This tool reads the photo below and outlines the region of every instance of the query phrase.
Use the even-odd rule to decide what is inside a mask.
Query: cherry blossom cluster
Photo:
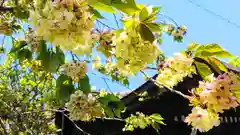
[[[115,43],[116,48],[115,49],[115,53],[117,60],[116,64],[120,71],[125,73],[127,75],[131,75],[135,74],[145,67],[148,64],[154,63],[152,62],[158,58],[156,57],[160,55],[160,50],[157,45],[157,42],[155,41],[152,43],[141,38],[140,34],[134,29],[129,28],[121,33],[120,32],[120,36],[117,36],[114,45]]]
[[[195,67],[192,64],[194,60],[192,58],[185,54],[179,54],[181,53],[177,54],[173,57],[169,57],[164,64],[164,67],[158,72],[160,72],[156,80],[161,83],[171,88],[178,84],[179,82],[183,81],[184,77],[188,77],[187,76],[191,77],[193,76],[191,75],[196,73]]]
[[[61,66],[61,68],[65,73],[66,75],[70,77],[76,82],[78,82],[78,80],[85,77],[87,70],[87,64],[84,62],[70,62],[72,63],[67,63]]]
[[[116,34],[112,31],[105,31],[101,33],[99,39],[99,45],[97,46],[97,50],[102,53],[107,57],[109,57],[113,56],[114,52],[114,50],[115,46],[114,46],[113,42],[115,35]]]
[[[229,109],[238,107],[239,105],[240,97],[238,93],[240,89],[240,77],[237,75],[231,72],[227,73],[222,74],[215,78],[213,76],[211,80],[204,82],[200,82],[199,87],[195,89],[191,90],[194,96],[191,100],[191,102],[197,107],[193,108],[192,114],[191,114],[186,118],[186,122],[191,125],[195,128],[205,132],[209,130],[215,126],[217,126],[216,121],[219,121],[219,113],[223,113],[225,110],[229,110]],[[208,119],[209,123],[207,125],[205,119]],[[211,119],[212,122],[210,122]]]
[[[42,38],[38,36],[36,36],[34,32],[30,27],[26,33],[25,32],[25,37],[27,44],[31,45],[31,48],[33,52],[36,52],[40,44],[40,40],[42,40]]]
[[[184,26],[180,26],[176,28],[171,24],[170,24],[166,25],[166,26],[164,30],[166,32],[170,35],[171,35],[175,38],[184,37],[182,36],[186,35],[187,31],[187,28]]]
[[[30,16],[31,20],[31,24],[35,27],[37,36],[42,36],[44,40],[50,41],[54,45],[59,45],[61,49],[71,51],[79,55],[87,55],[91,53],[92,46],[91,41],[91,31],[93,27],[93,22],[91,18],[92,16],[89,11],[89,7],[87,1],[83,0],[56,0],[52,2],[48,0],[48,2],[43,10],[37,10],[32,11]]]
[[[0,21],[0,34],[11,35],[13,31],[11,27],[11,24],[7,22],[2,20],[1,18]]]
[[[70,100],[67,104],[67,108],[70,113],[69,112],[70,119],[78,121],[79,120],[84,121],[88,121],[93,120],[97,117],[101,117],[104,116],[104,112],[102,107],[101,106],[101,105],[97,100],[92,94],[84,94],[81,90],[77,90],[74,94],[71,95]]]

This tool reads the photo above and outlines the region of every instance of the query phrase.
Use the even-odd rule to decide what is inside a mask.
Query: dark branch
[[[14,8],[12,7],[0,7],[0,12],[13,12]]]

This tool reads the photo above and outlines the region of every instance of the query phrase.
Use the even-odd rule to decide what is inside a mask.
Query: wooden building
[[[174,93],[170,92],[164,88],[160,88],[156,86],[153,82],[149,80],[137,89],[129,94],[125,96],[121,99],[127,108],[125,113],[121,114],[124,118],[128,117],[132,113],[138,112],[142,112],[145,114],[149,114],[157,113],[161,114],[164,119],[166,126],[160,126],[160,135],[191,135],[191,126],[189,126],[185,123],[183,121],[188,114],[191,113],[191,107],[189,107],[189,101],[178,95]],[[56,124],[59,128],[64,127],[63,131],[63,135],[159,135],[151,126],[143,130],[141,129],[137,129],[132,132],[123,132],[122,129],[126,123],[123,121],[102,119],[98,119],[93,122],[86,122],[76,121],[76,125],[69,120],[67,116],[60,112],[56,112]],[[210,130],[209,132],[203,133],[198,132],[197,135],[240,135],[240,108],[235,110],[230,110],[221,115],[221,125]],[[192,78],[185,78],[183,82],[179,83],[175,88],[185,94],[189,94],[188,90],[198,86],[198,83],[201,77],[196,75]],[[143,101],[139,101],[139,93],[145,92],[146,90],[151,98]],[[240,70],[231,66],[226,64],[230,70],[235,72],[239,72]],[[64,123],[61,122],[64,117]],[[78,129],[77,126],[81,128],[82,129]],[[156,74],[153,78],[156,78]]]

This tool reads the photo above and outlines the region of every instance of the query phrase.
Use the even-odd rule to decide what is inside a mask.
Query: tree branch
[[[0,120],[0,124],[3,130],[5,135],[8,135],[8,133],[3,122],[2,121],[1,117]]]
[[[159,82],[156,80],[150,77],[148,77],[148,75],[144,72],[142,71],[140,72],[144,74],[143,75],[147,78],[152,81],[159,86],[163,86],[164,87],[171,92],[172,92],[181,96],[184,97],[184,98],[189,100],[190,98],[190,97],[184,94],[177,90],[175,90],[171,88],[160,82]]]
[[[0,12],[13,12],[14,8],[12,7],[0,7]]]

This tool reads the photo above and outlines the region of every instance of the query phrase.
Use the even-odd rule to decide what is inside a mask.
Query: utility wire
[[[230,20],[225,17],[221,16],[223,15],[218,14],[213,11],[212,11],[197,3],[192,0],[187,0],[188,2],[200,8],[206,12],[216,17],[217,17],[222,20],[225,21],[230,24],[234,26],[235,27],[240,29],[240,25],[235,22],[234,22]]]

